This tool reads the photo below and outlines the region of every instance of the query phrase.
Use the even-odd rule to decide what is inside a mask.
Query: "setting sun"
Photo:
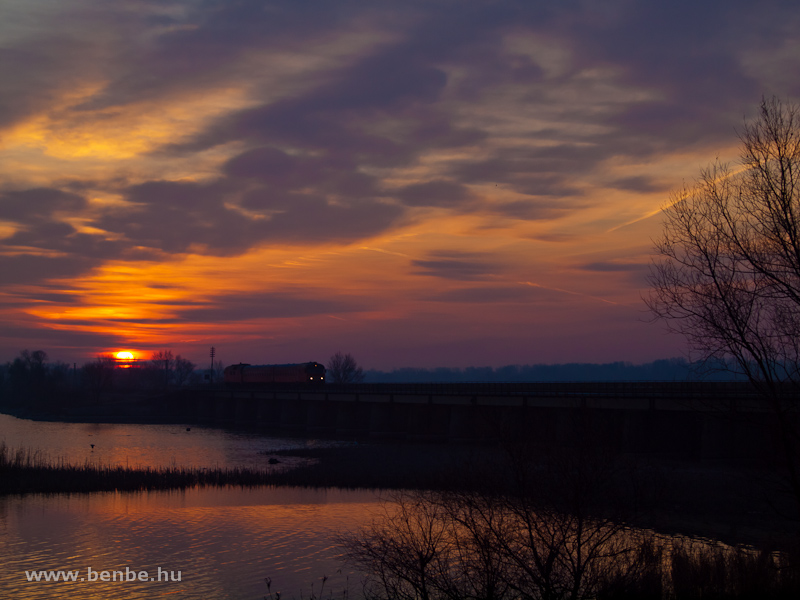
[[[120,351],[115,354],[116,359],[122,361],[129,361],[134,359],[135,358],[132,352],[126,351]]]

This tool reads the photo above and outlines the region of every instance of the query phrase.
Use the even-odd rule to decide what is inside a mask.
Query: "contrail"
[[[610,233],[622,228],[650,218],[662,212],[666,209],[669,208],[686,197],[686,194],[681,194],[665,205],[649,212],[642,216],[638,217],[609,229],[606,233]],[[737,175],[747,170],[747,166],[741,166],[740,168],[734,171],[726,173],[716,178],[717,181]]]
[[[410,257],[410,255],[398,252],[385,250],[386,249],[376,248],[363,246],[359,248],[362,250],[368,250],[386,254],[399,256],[406,257]]]
[[[536,283],[526,281],[524,282],[518,282],[519,284],[537,288],[555,291],[568,294],[590,298],[613,305],[628,306],[599,297],[579,292],[577,292],[560,288],[546,286]]]

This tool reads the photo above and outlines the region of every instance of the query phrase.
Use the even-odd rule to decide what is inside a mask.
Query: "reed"
[[[326,583],[329,579],[327,575],[323,575],[320,579],[320,588],[315,592],[315,582],[311,581],[308,597],[301,589],[298,596],[293,594],[289,597],[293,600],[347,600],[350,598],[349,591],[349,577],[345,577],[345,582],[343,588],[338,592],[328,588],[326,591]],[[264,581],[267,587],[267,595],[263,596],[263,600],[279,600],[283,597],[281,591],[272,592],[272,581],[271,577],[265,577]]]
[[[51,461],[39,452],[20,448],[14,449],[7,447],[5,443],[0,443],[0,495],[36,493],[77,493],[103,491],[136,491],[178,489],[212,486],[217,487],[225,486],[254,487],[272,484],[275,473],[269,470],[241,468],[219,468],[203,469],[176,467],[167,468],[108,466],[88,464],[76,465],[68,463],[63,460]]]

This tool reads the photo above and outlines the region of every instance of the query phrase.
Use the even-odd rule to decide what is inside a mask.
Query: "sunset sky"
[[[793,1],[525,1],[4,0],[0,6],[0,363],[24,349],[45,349],[53,360],[83,363],[99,353],[128,350],[141,356],[164,348],[206,365],[211,345],[223,363],[325,361],[338,350],[352,353],[365,368],[498,366],[508,364],[631,361],[636,363],[682,355],[685,342],[651,322],[643,301],[652,245],[660,230],[659,210],[674,189],[691,182],[708,162],[738,160],[738,130],[766,95],[795,103],[800,97],[800,4]]]

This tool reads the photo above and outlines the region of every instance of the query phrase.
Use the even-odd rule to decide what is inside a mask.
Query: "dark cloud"
[[[392,192],[392,195],[400,199],[408,206],[432,206],[441,207],[468,208],[476,198],[466,186],[451,181],[437,180],[423,183],[409,185]]]
[[[188,148],[202,148],[238,139],[287,144],[317,152],[323,150],[334,156],[358,158],[359,164],[404,164],[422,149],[421,143],[467,143],[477,138],[475,132],[457,132],[449,121],[433,107],[446,83],[446,73],[431,64],[433,57],[424,55],[408,43],[404,42],[380,49],[325,77],[327,82],[300,95],[259,107],[248,109],[224,118],[213,127],[196,138]],[[370,126],[388,117],[399,118],[404,124],[398,138],[371,132]],[[426,127],[434,122],[436,127]]]
[[[107,231],[124,235],[128,243],[134,246],[152,247],[170,253],[184,253],[195,247],[199,252],[205,248],[208,253],[225,255],[243,252],[255,242],[252,224],[247,217],[225,206],[225,185],[217,183],[208,185],[182,182],[154,181],[132,187],[127,192],[128,208],[111,211],[98,221],[98,226]]]
[[[79,297],[75,294],[66,293],[58,291],[41,291],[39,292],[33,292],[25,295],[25,301],[31,301],[58,304],[79,304]]]
[[[574,234],[570,234],[559,232],[546,232],[530,236],[531,239],[548,243],[566,243],[575,241],[577,236]]]
[[[475,183],[501,183],[508,188],[525,195],[562,197],[579,196],[582,192],[573,184],[576,180],[576,173],[587,173],[607,157],[600,147],[584,147],[577,145],[563,144],[551,147],[527,149],[502,149],[496,152],[493,157],[477,161],[463,161],[455,163],[451,166],[451,174],[459,181]]]
[[[35,350],[41,349],[47,351],[51,362],[63,359],[64,354],[71,355],[75,359],[75,354],[84,354],[83,348],[89,350],[90,355],[97,348],[108,348],[119,347],[125,340],[117,335],[94,331],[82,331],[74,329],[45,329],[19,322],[0,322],[0,336],[4,341],[4,348],[7,352],[3,360],[12,358],[14,354],[24,349]],[[96,323],[88,323],[89,326],[96,326]],[[82,366],[82,362],[77,362],[78,366]]]
[[[129,242],[170,252],[200,251],[213,254],[237,254],[257,244],[278,242],[319,243],[335,240],[347,242],[377,234],[391,226],[404,214],[402,208],[381,198],[375,177],[360,172],[346,157],[291,155],[269,145],[248,151],[231,159],[224,167],[224,177],[210,184],[178,182],[151,182],[130,188],[126,198],[132,203],[128,210],[108,215],[98,224],[104,229],[125,235]]]
[[[602,272],[625,272],[638,271],[644,269],[648,269],[648,265],[640,263],[625,263],[605,261],[599,261],[581,265],[579,268],[583,270]]]
[[[67,254],[76,258],[81,257],[95,261],[107,260],[123,256],[126,250],[126,244],[120,241],[108,240],[103,235],[78,233],[70,224],[53,221],[34,225],[26,229],[22,230],[3,240],[4,245],[15,247],[31,248],[33,252],[40,250],[55,251]]]
[[[618,132],[614,135],[607,138],[607,147],[627,147],[626,155],[637,155],[643,158],[661,153],[685,149],[695,146],[724,143],[732,138],[735,127],[741,120],[722,110],[689,103],[684,104],[669,102],[655,101],[629,107],[622,113],[608,120]],[[754,97],[747,102],[742,101],[739,105],[740,109],[751,102]],[[703,127],[698,129],[698,123],[703,123]]]
[[[415,267],[414,274],[436,277],[446,279],[463,281],[480,280],[488,279],[502,271],[502,267],[496,263],[492,262],[491,258],[487,255],[477,253],[461,252],[443,252],[432,254],[430,258],[425,260],[414,260],[410,263]]]
[[[74,216],[87,207],[87,202],[82,196],[50,188],[35,188],[26,190],[7,192],[0,195],[0,219],[22,223],[34,221],[46,221],[52,218],[54,212],[66,213]]]
[[[752,22],[759,21],[757,39],[773,39],[778,46],[789,34],[780,23],[782,19],[790,16],[788,5],[775,1],[757,4],[741,0],[725,3],[707,2],[700,6],[688,0],[681,0],[668,5],[653,3],[626,3],[624,10],[608,11],[606,18],[591,18],[579,13],[569,19],[569,39],[578,65],[615,64],[624,83],[656,92],[657,100],[633,103],[607,121],[616,131],[606,136],[606,145],[624,151],[622,143],[628,141],[627,154],[645,154],[698,144],[718,143],[730,139],[732,123],[740,121],[744,110],[755,102],[763,91],[761,85],[744,67],[741,59],[752,42]],[[768,24],[761,17],[766,12],[777,18]]]
[[[49,28],[40,38],[33,33],[33,39],[3,44],[3,57],[0,61],[0,76],[3,92],[0,96],[0,128],[10,127],[52,107],[53,102],[85,73],[87,63],[91,64],[94,54],[93,44],[84,40],[79,40]]]
[[[112,317],[103,320],[107,323],[174,324],[191,322],[212,323],[227,323],[257,319],[293,318],[319,315],[351,313],[368,309],[368,305],[360,298],[341,295],[331,298],[329,293],[320,291],[317,298],[313,296],[313,290],[297,293],[274,293],[216,296],[194,302],[160,302],[161,305],[174,307],[174,316],[155,318],[142,318]],[[97,325],[97,320],[73,319],[61,319],[60,324],[75,327],[88,327]],[[56,295],[52,301],[59,301]]]
[[[0,256],[0,271],[3,285],[24,284],[34,283],[50,279],[66,279],[77,276],[100,263],[102,256],[94,259],[84,257],[68,256],[53,257],[24,254],[12,256]]]
[[[373,191],[377,183],[363,175],[363,166],[407,166],[432,149],[479,143],[489,136],[481,127],[456,125],[443,96],[446,85],[451,97],[463,102],[485,99],[496,86],[519,83],[530,87],[530,101],[553,103],[544,92],[547,86],[578,84],[584,72],[614,64],[618,83],[661,92],[657,101],[618,103],[614,112],[582,113],[565,105],[558,118],[574,125],[569,135],[557,127],[536,133],[545,142],[535,148],[497,148],[484,160],[452,161],[449,173],[451,189],[435,191],[412,187],[398,193],[405,205],[464,206],[457,185],[497,183],[524,195],[566,198],[581,196],[583,189],[574,184],[611,156],[643,156],[715,138],[731,138],[730,111],[753,91],[730,44],[720,44],[732,22],[727,15],[722,27],[715,10],[704,8],[695,23],[676,8],[630,7],[617,2],[598,12],[580,3],[560,4],[557,8],[511,2],[455,10],[445,2],[399,9],[395,25],[382,21],[398,38],[357,57],[352,62],[324,74],[319,85],[292,97],[227,115],[187,144],[170,151],[190,151],[236,140],[292,146],[302,152],[290,156],[274,147],[257,149],[230,162],[226,170],[230,177],[254,178],[279,188],[268,195],[280,197],[300,180],[318,181],[320,164],[335,156],[339,162],[334,168],[356,185],[355,195]],[[504,35],[525,30],[532,36],[543,32],[574,51],[573,64],[555,81],[547,78],[533,56],[509,50],[504,44]],[[495,205],[500,212],[521,218],[552,219],[569,206],[531,209],[526,203]],[[248,1],[239,8],[224,8],[222,22],[262,21],[263,17]],[[723,107],[707,103],[706,97],[717,89],[708,74],[726,80],[732,96]],[[198,30],[174,35],[202,39],[227,39],[211,21],[203,21]],[[295,24],[298,39],[319,32],[316,12],[310,24]],[[343,25],[354,15],[348,2],[332,21]],[[617,184],[633,191],[646,191],[645,181],[632,179]],[[276,4],[276,20],[292,20],[290,5]],[[450,82],[442,65],[460,66],[459,81]],[[377,133],[386,118],[394,121],[391,135]],[[697,122],[711,123],[701,138],[697,133]],[[743,3],[735,3],[734,15],[750,12]],[[243,28],[242,39],[249,39],[250,24]],[[607,133],[587,133],[601,125]],[[580,124],[588,126],[582,135]]]
[[[499,286],[473,287],[450,290],[433,295],[425,299],[433,301],[464,303],[486,303],[490,304],[501,303],[523,303],[530,302],[542,297],[543,293],[552,293],[540,288],[522,285],[514,286]]]
[[[480,19],[471,20],[465,13],[475,16],[475,9],[467,8],[457,14],[448,6],[433,3],[422,8],[407,5],[397,11],[397,19],[387,19],[386,6],[372,14],[392,42],[378,45],[335,70],[321,74],[319,85],[298,95],[224,117],[192,141],[174,149],[199,149],[234,140],[276,143],[353,158],[360,165],[403,165],[413,161],[427,149],[459,146],[478,142],[487,136],[477,128],[454,126],[452,112],[439,104],[448,79],[440,63],[476,59],[485,53],[474,49],[491,39],[496,44],[507,16],[501,11],[487,19],[487,11],[478,11]],[[364,5],[348,4],[345,13],[356,22],[365,23]],[[390,135],[376,132],[387,118],[396,122]],[[308,33],[304,26],[297,29],[298,40]]]
[[[649,177],[643,176],[634,176],[614,180],[609,185],[609,187],[620,190],[642,193],[646,193],[667,192],[670,188],[659,181]]]
[[[59,325],[66,327],[93,329],[91,328],[112,327],[119,324],[150,325],[164,325],[175,324],[181,321],[180,319],[167,318],[149,318],[143,317],[139,318],[117,317],[112,317],[100,319],[95,319],[63,318],[59,318]]]
[[[582,270],[600,273],[621,273],[627,275],[627,279],[638,287],[645,287],[648,285],[647,280],[650,272],[650,268],[649,264],[629,262],[600,261],[580,265],[578,268]]]
[[[331,298],[328,292],[319,291],[319,297],[313,297],[313,290],[306,290],[301,294],[285,293],[273,293],[246,295],[211,297],[206,307],[193,307],[180,311],[180,320],[218,323],[256,319],[286,318],[303,317],[323,314],[339,314],[365,310],[367,307],[363,299],[345,296],[338,296]]]
[[[494,213],[498,213],[511,218],[527,220],[552,220],[563,216],[573,210],[580,206],[576,203],[572,202],[568,203],[552,199],[543,199],[536,197],[531,197],[530,199],[507,202],[494,203],[486,209]]]
[[[432,149],[445,149],[479,145],[489,139],[489,134],[475,126],[456,125],[452,121],[452,115],[448,114],[444,107],[427,106],[422,109],[413,111],[406,111],[407,128],[404,140],[409,147],[409,154],[415,147],[420,152]]]
[[[284,113],[292,115],[370,111],[395,112],[419,103],[428,104],[436,101],[447,83],[445,72],[429,64],[432,57],[421,52],[418,47],[412,49],[406,44],[400,44],[405,52],[399,52],[396,46],[362,59],[347,70],[339,80],[322,87],[316,93],[293,105],[293,110],[287,111],[288,107],[283,107]]]
[[[318,191],[346,196],[348,199],[370,197],[378,194],[378,187],[375,177],[361,173],[352,161],[339,155],[320,156],[300,156],[290,155],[274,147],[261,147],[242,154],[230,160],[225,167],[225,172],[231,181],[244,180],[249,183],[254,180],[264,185],[267,191],[280,194],[290,193],[297,190],[305,190],[312,187]]]
[[[78,305],[80,301],[78,294],[65,293],[53,287],[51,292],[47,285],[40,285],[33,289],[27,288],[24,294],[10,292],[4,295],[0,303],[3,308],[24,309],[36,304]]]
[[[123,243],[107,240],[103,235],[80,233],[62,218],[81,216],[89,205],[83,196],[51,188],[38,188],[27,190],[7,192],[0,196],[0,219],[15,223],[16,227],[14,233],[0,241],[0,248],[7,248],[9,253],[18,254],[0,259],[9,263],[9,267],[4,273],[4,281],[31,282],[40,276],[43,280],[55,275],[67,277],[75,275],[106,260],[120,256],[126,250]],[[26,272],[31,265],[37,265],[31,272]]]
[[[277,186],[295,185],[304,183],[303,173],[300,164],[303,158],[291,156],[275,147],[261,147],[246,152],[228,161],[224,168],[225,173],[230,177],[248,179],[254,179]]]
[[[259,224],[258,230],[264,241],[290,241],[300,243],[318,243],[326,241],[350,242],[377,234],[393,225],[402,214],[401,210],[395,206],[375,202],[355,203],[343,206],[330,203],[320,198],[311,197],[295,203],[288,209],[277,214],[268,221]]]
[[[461,75],[450,91],[460,101],[482,100],[492,89],[509,84],[529,85],[531,100],[548,102],[545,87],[579,82],[583,71],[615,65],[619,83],[658,92],[659,101],[620,103],[616,114],[597,116],[563,111],[563,117],[576,124],[612,126],[611,133],[579,136],[582,142],[594,139],[594,149],[583,144],[546,148],[518,161],[501,152],[483,162],[467,164],[457,175],[459,182],[506,182],[525,194],[566,196],[576,193],[568,177],[559,177],[543,188],[541,180],[526,181],[522,174],[583,173],[610,155],[642,156],[682,146],[730,138],[732,120],[762,92],[742,68],[740,40],[732,41],[730,33],[759,13],[745,2],[727,3],[722,17],[717,3],[706,3],[702,9],[686,2],[668,6],[612,2],[601,11],[579,3],[559,3],[558,7],[511,2],[454,9],[448,2],[398,8],[394,19],[379,18],[380,9],[369,14],[400,41],[385,44],[321,78],[321,84],[303,94],[227,117],[194,141],[197,149],[236,139],[279,142],[356,157],[359,164],[398,165],[412,163],[426,149],[479,142],[488,135],[478,129],[455,128],[452,114],[439,105],[447,80],[441,64],[461,66]],[[345,3],[334,11],[314,2],[303,8],[276,2],[266,12],[260,4],[247,2],[215,7],[194,19],[194,27],[159,37],[159,59],[147,62],[163,68],[185,55],[179,70],[194,74],[198,57],[209,55],[205,69],[221,69],[245,47],[277,47],[291,42],[279,23],[290,25],[297,45],[316,36],[327,25],[344,27],[365,9],[362,3]],[[532,37],[544,33],[573,51],[573,65],[556,81],[546,78],[533,56],[513,52],[503,45],[504,34],[525,29]],[[374,133],[368,126],[386,117],[403,121],[402,133],[389,137]],[[772,25],[778,40],[787,36],[776,23]],[[696,123],[707,124],[699,136]]]
[[[222,81],[231,81],[242,76],[241,68],[233,66],[240,60],[254,52],[285,49],[303,51],[305,45],[318,36],[331,33],[354,17],[353,8],[348,9],[346,2],[332,4],[314,0],[301,4],[280,1],[246,0],[231,2],[224,0],[211,0],[200,3],[175,2],[180,10],[168,17],[143,11],[130,20],[129,14],[121,13],[108,17],[111,25],[124,30],[135,31],[140,35],[132,39],[123,60],[116,63],[117,71],[108,71],[110,81],[103,91],[81,106],[81,110],[105,109],[133,102],[172,95],[193,88],[198,91],[215,87]],[[118,22],[127,17],[128,23]]]
[[[370,191],[371,183],[355,174],[334,172],[325,180],[305,179],[306,185],[284,178],[283,185],[267,185],[241,194],[243,208],[255,212],[261,216],[252,217],[236,209],[233,204],[239,197],[240,183],[227,177],[211,184],[176,182],[151,182],[130,188],[127,195],[130,204],[128,208],[105,215],[97,224],[104,230],[124,235],[130,245],[155,248],[168,253],[196,252],[219,255],[236,255],[260,243],[294,242],[299,243],[321,243],[327,241],[349,241],[376,234],[392,225],[403,213],[398,206],[368,198],[360,199],[345,193],[352,190]],[[316,186],[320,191],[294,191]]]

